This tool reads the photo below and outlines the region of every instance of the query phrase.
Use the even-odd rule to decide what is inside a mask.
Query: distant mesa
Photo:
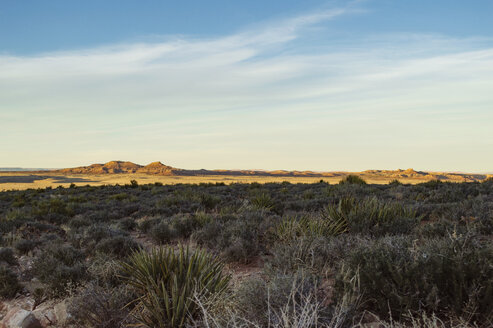
[[[80,167],[63,169],[51,171],[52,172],[64,174],[85,174],[89,175],[112,174],[141,174],[167,176],[260,176],[283,177],[303,177],[330,178],[343,177],[349,174],[355,174],[365,179],[396,179],[404,181],[418,180],[422,181],[435,180],[452,181],[456,182],[475,181],[481,181],[486,179],[487,175],[478,174],[456,173],[429,172],[417,171],[411,168],[407,169],[389,170],[369,170],[361,172],[326,172],[304,171],[295,171],[277,170],[273,171],[255,170],[209,170],[201,169],[195,170],[181,169],[166,165],[161,162],[157,161],[144,166],[127,161],[111,161],[104,164],[95,164]]]
[[[137,172],[140,173],[152,174],[161,175],[174,175],[180,170],[164,164],[158,161],[159,162],[153,162],[145,166],[138,169]]]
[[[111,161],[104,164],[93,164],[89,166],[84,166],[80,167],[57,170],[55,171],[58,172],[68,174],[106,174],[129,173],[137,173],[137,170],[143,166],[130,162],[126,161]]]
[[[139,173],[148,174],[169,175],[173,175],[174,171],[179,171],[178,169],[165,165],[160,162],[154,162],[144,166],[127,161],[111,161],[104,164],[94,164],[87,166],[57,170],[55,171],[66,174],[126,174]]]

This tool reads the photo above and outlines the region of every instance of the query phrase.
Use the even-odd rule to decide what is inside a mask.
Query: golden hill
[[[369,170],[361,172],[326,172],[277,170],[273,171],[255,170],[192,170],[175,168],[164,164],[158,161],[149,164],[145,166],[126,161],[111,161],[104,164],[94,164],[87,166],[51,171],[55,173],[70,174],[100,175],[103,174],[141,174],[167,176],[246,176],[273,177],[297,177],[332,178],[343,177],[352,174],[371,180],[379,179],[416,180],[424,181],[429,180],[438,180],[456,182],[465,182],[482,181],[490,175],[480,174],[417,171],[411,168],[404,170],[400,169],[396,170]]]

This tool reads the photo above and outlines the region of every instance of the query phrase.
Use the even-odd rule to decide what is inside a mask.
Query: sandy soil
[[[174,184],[185,183],[190,184],[223,182],[227,184],[236,183],[250,183],[254,182],[263,183],[288,181],[291,183],[315,183],[321,180],[333,184],[338,183],[342,177],[286,177],[264,176],[225,176],[221,175],[215,176],[163,176],[139,174],[115,174],[93,175],[62,175],[58,173],[35,173],[13,172],[0,172],[0,191],[13,190],[23,190],[33,188],[43,188],[50,187],[55,188],[59,186],[68,187],[73,183],[78,186],[91,185],[93,186],[122,184],[128,184],[131,180],[135,180],[140,184],[145,184],[159,182],[166,184]],[[365,176],[361,175],[368,183],[383,184],[390,182],[393,178]],[[410,179],[399,179],[403,183],[412,183],[412,184],[429,181],[426,179],[408,178]]]

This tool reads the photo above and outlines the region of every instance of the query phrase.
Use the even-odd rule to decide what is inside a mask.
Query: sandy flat
[[[280,182],[287,181],[291,183],[315,183],[321,180],[333,184],[338,183],[342,177],[287,177],[265,176],[226,176],[222,175],[192,176],[165,176],[138,174],[118,174],[84,175],[80,174],[74,175],[62,175],[58,173],[6,172],[0,172],[0,191],[33,189],[50,187],[55,188],[59,186],[65,187],[69,187],[72,183],[78,186],[83,186],[87,185],[96,186],[104,185],[127,184],[132,180],[136,180],[140,184],[146,184],[158,182],[165,184],[177,184],[181,183],[186,184],[211,183],[222,182],[227,184],[236,183],[249,183],[256,182],[261,183]],[[386,184],[395,178],[380,177],[360,175],[369,183],[382,184]],[[419,183],[429,181],[429,179],[410,178],[408,179],[399,179],[403,183]]]

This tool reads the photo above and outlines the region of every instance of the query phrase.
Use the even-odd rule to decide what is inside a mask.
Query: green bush
[[[141,232],[146,233],[148,233],[151,229],[154,226],[160,222],[161,222],[161,219],[158,217],[153,217],[149,218],[144,218],[139,220],[138,223],[138,228]]]
[[[150,230],[150,235],[151,237],[156,243],[161,244],[165,244],[170,242],[175,236],[175,232],[166,221],[161,221],[161,222],[153,226]]]
[[[219,241],[226,228],[222,222],[216,220],[206,223],[201,229],[197,230],[191,235],[191,239],[200,245],[212,249],[222,246],[219,245]]]
[[[100,252],[106,254],[110,254],[114,256],[120,257],[124,257],[141,246],[131,238],[126,236],[119,235],[116,236],[105,238],[101,240],[96,244],[95,249],[96,252]]]
[[[303,238],[281,243],[275,243],[269,250],[269,255],[264,266],[264,270],[268,272],[279,273],[285,274],[302,270],[326,277],[339,269],[342,261],[346,258],[348,253],[356,247],[369,244],[369,239],[348,235],[340,235],[336,237]]]
[[[13,250],[10,248],[4,247],[0,247],[0,266],[2,263],[3,262],[9,265],[17,265],[17,259],[15,258]]]
[[[122,274],[120,263],[120,261],[113,256],[107,254],[101,253],[96,253],[92,260],[87,268],[87,272],[91,280],[91,282],[103,287],[108,288],[112,288],[120,286],[122,283],[120,277]]]
[[[172,218],[170,222],[173,231],[175,231],[177,236],[183,238],[187,238],[197,229],[201,227],[201,223],[197,217],[189,215],[180,215]]]
[[[125,286],[121,286],[110,288],[106,288],[93,284],[88,284],[78,295],[70,299],[68,308],[71,315],[71,321],[81,327],[104,328],[120,328],[130,323],[128,319],[129,311],[126,305],[131,302],[134,296]]]
[[[134,218],[128,217],[124,218],[122,218],[122,219],[118,221],[118,227],[122,230],[126,231],[130,231],[134,230],[137,226],[137,223]]]
[[[33,265],[33,271],[35,275],[40,281],[48,286],[50,291],[51,296],[59,296],[64,295],[69,291],[67,287],[75,287],[87,277],[83,253],[69,245],[57,244],[52,244],[44,249],[35,259]]]
[[[350,184],[365,185],[367,184],[365,180],[360,177],[356,175],[348,175],[339,182],[339,184]]]
[[[27,239],[19,239],[14,245],[14,246],[18,252],[22,254],[26,254],[33,250],[38,244],[36,241]]]
[[[255,221],[251,221],[245,218],[241,219],[235,218],[227,222],[221,222],[216,220],[206,224],[203,228],[196,231],[192,234],[192,239],[200,245],[220,252],[222,257],[227,261],[240,261],[246,263],[254,256],[257,255],[260,249],[260,239],[258,225]]]
[[[336,284],[339,295],[343,295],[351,284],[345,277],[359,274],[359,288],[356,292],[360,293],[364,309],[371,311],[382,317],[388,317],[389,313],[396,319],[401,319],[404,314],[426,312],[447,315],[468,316],[478,320],[483,320],[492,314],[493,302],[493,246],[488,243],[481,243],[476,239],[466,236],[428,240],[417,242],[408,237],[394,237],[376,241],[373,245],[359,248],[350,253],[345,261],[345,273],[338,276]]]
[[[129,198],[129,195],[126,193],[120,193],[110,196],[110,199],[115,200],[121,201]]]
[[[184,327],[190,319],[197,318],[199,309],[194,297],[204,300],[213,295],[224,292],[229,282],[229,277],[223,274],[223,265],[212,256],[201,250],[192,251],[181,246],[178,251],[168,247],[153,250],[149,253],[142,251],[133,253],[127,262],[122,262],[122,268],[125,272],[124,281],[134,288],[139,297],[134,300],[135,306],[133,314],[140,325],[147,327]]]
[[[72,229],[76,229],[87,226],[89,226],[94,222],[89,218],[80,216],[76,216],[70,220],[68,224],[68,226]]]
[[[0,265],[0,297],[8,299],[13,298],[16,294],[21,288],[17,278],[16,274],[7,267],[3,265]]]
[[[220,202],[221,200],[219,197],[211,195],[207,193],[204,193],[200,195],[200,202],[203,207],[208,210],[214,209]]]

